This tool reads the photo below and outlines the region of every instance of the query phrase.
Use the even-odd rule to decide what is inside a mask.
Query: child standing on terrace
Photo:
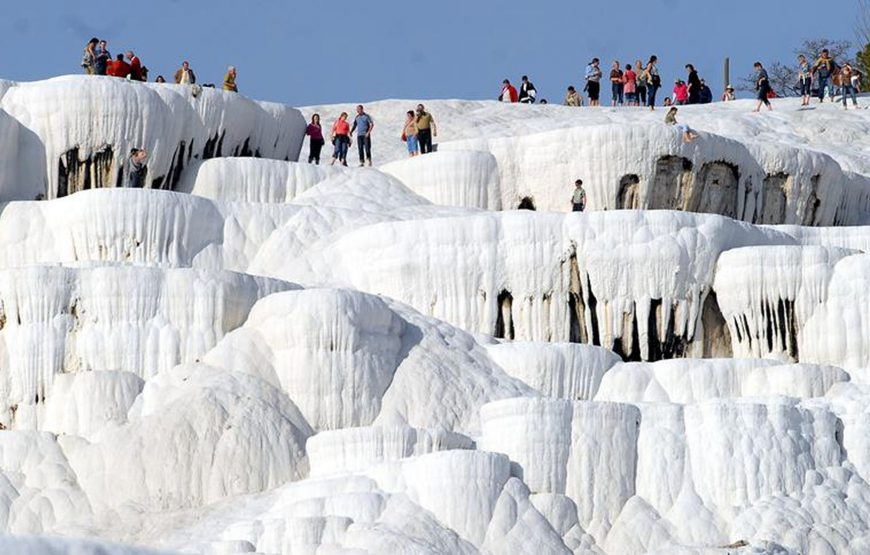
[[[572,212],[582,212],[585,210],[586,202],[586,194],[583,188],[583,183],[581,179],[577,179],[575,182],[575,189],[572,198]]]

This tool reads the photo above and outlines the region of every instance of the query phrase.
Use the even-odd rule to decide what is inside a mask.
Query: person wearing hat
[[[600,68],[600,62],[598,58],[594,58],[587,67],[585,73],[586,84],[585,89],[588,93],[590,106],[599,106],[600,86],[600,81],[602,76],[602,72]]]
[[[722,95],[721,101],[725,102],[734,101],[736,98],[734,93],[734,89],[729,83],[726,87],[725,91]]]

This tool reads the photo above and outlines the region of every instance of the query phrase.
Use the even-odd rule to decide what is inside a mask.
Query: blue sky
[[[239,67],[239,90],[255,98],[301,105],[393,98],[495,98],[505,76],[518,83],[521,74],[529,74],[542,96],[559,101],[567,84],[582,86],[582,68],[595,55],[604,61],[645,59],[652,53],[658,54],[665,80],[684,75],[684,63],[694,63],[718,95],[723,87],[722,61],[727,54],[732,59],[732,80],[750,73],[752,61],[792,60],[792,51],[805,38],[821,36],[851,40],[856,0],[662,0],[597,2],[593,8],[587,1],[450,0],[420,1],[278,0],[147,0],[138,2],[2,1],[0,12],[0,77],[15,80],[33,80],[66,73],[78,73],[82,47],[91,35],[107,39],[112,54],[132,47],[151,70],[151,81],[159,73],[170,78],[183,59],[189,59],[201,82],[220,82],[228,63]]]

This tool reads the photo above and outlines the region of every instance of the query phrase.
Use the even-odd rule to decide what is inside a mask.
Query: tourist
[[[672,100],[673,99],[669,96],[664,98],[663,105],[666,107],[671,107],[673,103]]]
[[[112,65],[112,75],[122,78],[127,79],[131,74],[131,66],[124,61],[124,54],[117,54],[116,59]]]
[[[99,39],[94,37],[89,40],[84,49],[81,65],[83,68],[86,75],[95,75],[95,70],[96,48],[99,42]]]
[[[309,146],[309,153],[308,162],[309,164],[313,163],[319,166],[322,148],[325,143],[322,132],[322,129],[320,121],[320,115],[315,113],[312,117],[311,120],[306,129],[306,135],[310,137]]]
[[[647,106],[647,88],[646,73],[640,59],[637,59],[634,68],[636,75],[636,83],[635,87],[637,96],[637,106]]]
[[[125,54],[126,59],[129,60],[130,72],[130,76],[132,80],[141,81],[147,81],[147,69],[142,66],[139,58],[135,55],[133,51],[129,50]]]
[[[637,75],[633,70],[631,64],[627,64],[623,77],[623,88],[626,104],[629,106],[637,106]]]
[[[166,83],[166,81],[163,75],[158,75],[155,80],[156,83]]]
[[[374,123],[371,117],[365,112],[363,105],[357,105],[356,109],[357,113],[351,129],[351,135],[356,129],[357,135],[357,141],[360,163],[361,167],[365,165],[372,166],[371,139],[371,134],[374,127]]]
[[[237,69],[233,66],[229,66],[223,82],[223,90],[231,92],[238,92],[238,89],[236,81],[237,73]]]
[[[417,139],[419,150],[421,154],[431,153],[433,149],[432,142],[432,138],[437,136],[437,127],[434,119],[430,113],[426,112],[423,104],[418,104],[416,108],[416,116],[415,125],[417,133]]]
[[[194,71],[190,67],[188,61],[183,61],[181,68],[176,71],[174,78],[176,84],[196,84],[196,77]]]
[[[582,107],[583,103],[583,99],[581,95],[575,90],[574,86],[568,86],[564,104],[566,106]]]
[[[505,79],[500,93],[498,99],[499,101],[509,103],[516,103],[518,100],[518,94],[516,88],[512,86],[509,80]]]
[[[401,137],[406,144],[410,158],[418,155],[418,132],[416,124],[415,112],[408,110],[406,120]]]
[[[518,97],[520,103],[531,104],[535,102],[536,96],[536,90],[533,84],[529,81],[528,77],[524,75],[521,80],[521,85]]]
[[[855,84],[857,73],[851,66],[849,62],[845,62],[839,73],[841,82],[842,92],[842,98],[844,109],[848,109],[847,104],[848,97],[851,96],[854,109],[858,107],[856,96],[856,89]]]
[[[754,67],[756,72],[754,78],[758,102],[754,112],[759,112],[762,105],[763,104],[767,106],[768,110],[772,110],[772,106],[769,100],[769,94],[772,90],[770,86],[768,74],[760,62],[755,62]]]
[[[699,135],[687,125],[678,123],[676,119],[676,115],[678,111],[678,107],[671,107],[667,113],[665,119],[665,124],[674,126],[681,132],[683,143],[690,143],[699,137]]]
[[[653,55],[650,58],[644,72],[647,89],[647,103],[651,111],[655,109],[657,91],[661,88],[661,80],[657,66],[657,56]]]
[[[590,106],[599,106],[600,86],[600,81],[602,76],[602,72],[600,68],[600,62],[598,58],[594,58],[586,68],[585,75],[586,84],[585,89],[588,94]]]
[[[699,103],[702,104],[707,104],[712,103],[713,99],[713,94],[709,86],[707,86],[705,80],[701,79],[700,83],[701,85]]]
[[[583,182],[580,178],[575,181],[575,189],[572,195],[571,204],[572,202],[572,212],[584,212],[586,205],[586,194],[583,188]]]
[[[675,79],[675,85],[673,91],[673,103],[677,105],[685,105],[689,100],[689,95],[688,88],[685,82],[680,79]]]
[[[333,125],[331,136],[334,147],[334,152],[331,165],[334,165],[337,159],[342,165],[347,166],[347,156],[349,148],[351,144],[350,131],[350,126],[347,121],[348,116],[347,112],[342,112],[339,117]]]
[[[798,58],[799,65],[798,70],[798,84],[800,89],[801,99],[801,106],[808,106],[810,103],[812,83],[812,69],[808,61],[804,55],[800,54]]]
[[[94,60],[94,71],[96,75],[107,75],[107,67],[111,60],[111,56],[108,50],[106,40],[101,40],[95,49]]]
[[[837,68],[836,62],[831,58],[827,49],[823,49],[820,57],[815,62],[812,69],[812,73],[818,78],[818,96],[820,103],[824,101],[825,93],[828,84],[828,80],[833,76]]]
[[[733,101],[736,99],[735,94],[734,88],[729,84],[723,93],[722,97],[722,101],[725,102]]]
[[[144,149],[132,148],[129,163],[130,164],[129,181],[129,186],[133,188],[143,188],[145,184],[145,178],[147,174],[147,165],[145,164],[147,157],[147,153]]]
[[[700,102],[701,84],[700,79],[697,72],[692,64],[687,64],[685,67],[688,73],[687,83],[688,95],[687,104],[697,104]]]
[[[624,86],[623,79],[623,71],[621,70],[619,61],[613,61],[612,68],[610,74],[610,78],[612,93],[612,106],[622,105],[623,103]]]

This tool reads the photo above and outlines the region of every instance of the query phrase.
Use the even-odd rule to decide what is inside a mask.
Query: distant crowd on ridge
[[[798,56],[797,80],[793,88],[801,94],[801,106],[808,106],[813,95],[822,103],[827,96],[833,103],[835,95],[841,95],[844,108],[848,110],[848,98],[852,100],[853,107],[858,107],[856,93],[861,92],[861,74],[846,61],[841,67],[826,48],[811,65],[804,54]],[[663,84],[658,68],[658,58],[653,54],[645,64],[640,60],[622,65],[617,59],[612,62],[609,74],[611,106],[647,107],[654,111]],[[342,112],[332,125],[329,135],[333,148],[332,162],[347,166],[347,156],[355,136],[359,154],[360,166],[372,166],[372,133],[376,124],[361,104],[357,105],[353,123],[348,123],[348,112]],[[89,40],[84,48],[81,65],[87,75],[113,76],[134,81],[147,81],[149,71],[131,49],[112,57],[106,41],[94,37]],[[698,139],[698,133],[676,120],[677,106],[713,103],[713,92],[692,64],[686,64],[687,79],[675,78],[672,94],[663,98],[662,105],[670,108],[664,122],[679,129],[684,143]],[[421,103],[407,112],[401,136],[410,157],[429,153],[436,149],[432,139],[438,135],[435,120]],[[533,104],[537,101],[537,90],[527,75],[523,75],[518,89],[507,79],[503,80],[498,100],[507,103]],[[601,86],[605,76],[597,56],[585,68],[583,90],[591,107],[600,106]],[[778,96],[771,85],[768,73],[761,62],[755,62],[753,78],[757,102],[754,112],[759,112],[762,106],[773,109],[770,100]],[[319,114],[313,114],[305,134],[310,138],[308,163],[319,164],[325,140]],[[143,149],[132,149],[130,159],[130,181],[133,186],[144,186],[147,152]],[[197,96],[203,87],[216,87],[209,83],[198,85],[196,76],[188,61],[183,61],[173,77],[176,84],[193,86],[193,96]],[[586,101],[583,95],[572,85],[567,87],[563,106],[582,107]],[[238,92],[236,67],[229,66],[223,80],[222,90]],[[583,211],[586,201],[581,180],[577,180],[572,202],[573,210]],[[728,84],[720,97],[721,102],[736,100],[735,88]],[[155,83],[167,83],[161,74],[155,78]],[[547,104],[547,99],[540,99],[539,104]]]
[[[108,47],[107,41],[92,37],[84,48],[81,65],[86,75],[112,76],[135,81],[147,82],[149,71],[131,49],[122,54],[118,53],[113,59]],[[184,61],[174,75],[175,84],[197,85],[196,76],[188,61]],[[238,87],[236,83],[237,69],[233,66],[229,66],[224,77],[222,88],[226,91],[238,92]],[[158,75],[155,79],[155,83],[167,83],[163,75]],[[215,88],[214,84],[206,83],[201,86]]]
[[[809,105],[811,96],[817,96],[821,103],[827,96],[833,101],[835,95],[842,95],[843,106],[847,108],[847,99],[852,98],[853,106],[857,106],[856,93],[861,92],[861,73],[846,61],[841,67],[825,48],[812,65],[803,54],[799,55],[797,79],[793,89],[800,92],[803,106]],[[609,74],[611,106],[645,106],[653,110],[657,104],[657,97],[663,85],[658,68],[658,58],[653,54],[645,65],[640,59],[633,64],[628,63],[623,67],[619,61],[613,60]],[[700,76],[693,64],[686,64],[687,79],[675,78],[672,94],[663,98],[662,105],[667,107],[675,105],[707,104],[713,102],[713,92]],[[507,78],[503,80],[498,101],[510,103],[533,104],[537,99],[537,90],[525,74],[521,79],[519,91]],[[604,73],[600,66],[600,60],[596,56],[586,67],[584,76],[585,84],[582,90],[588,96],[588,106],[600,106],[601,89]],[[754,111],[759,111],[762,105],[772,110],[770,99],[778,97],[771,84],[768,73],[761,62],[755,62],[753,78],[758,105]],[[563,105],[577,107],[585,106],[584,96],[572,85],[567,87]],[[728,102],[736,99],[734,86],[728,84],[720,97],[721,101]],[[541,99],[540,104],[547,104],[547,99]]]

